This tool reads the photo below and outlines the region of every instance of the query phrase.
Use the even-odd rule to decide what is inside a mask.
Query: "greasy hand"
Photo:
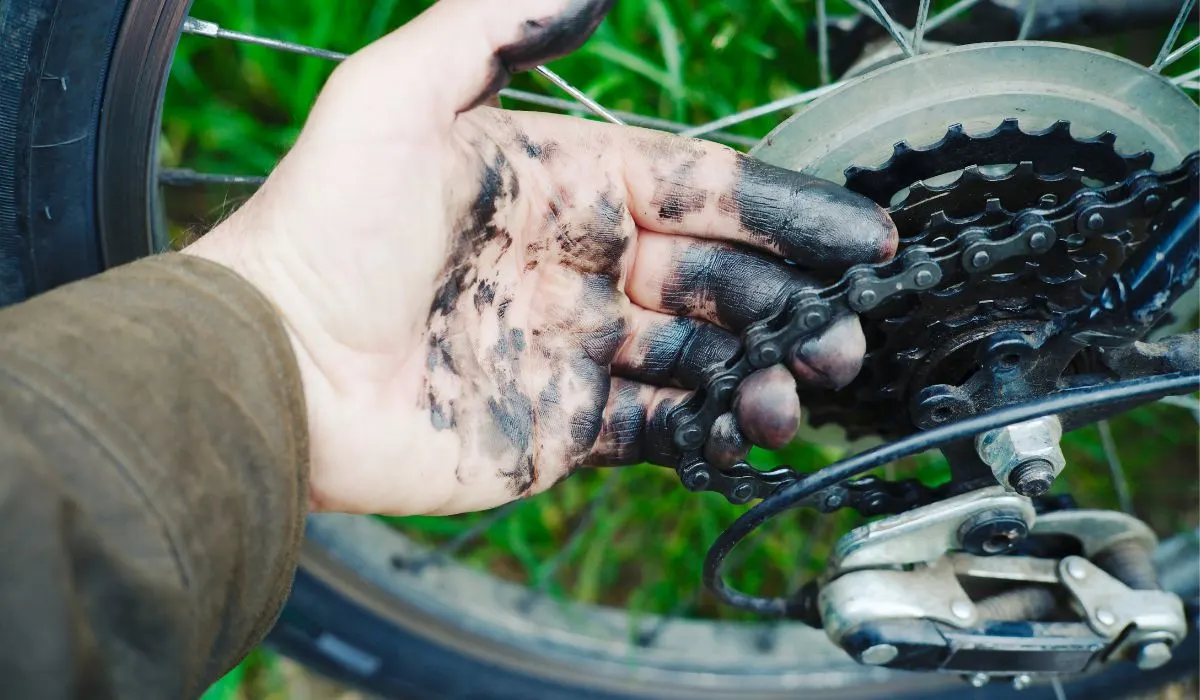
[[[797,289],[812,284],[803,268],[835,268],[889,257],[895,250],[895,230],[885,215],[869,201],[830,184],[760,163],[713,144],[560,116],[503,111],[483,106],[513,71],[526,69],[577,48],[600,21],[612,0],[442,0],[419,18],[342,63],[325,87],[297,143],[257,194],[233,216],[186,251],[232,266],[274,301],[287,325],[300,363],[309,413],[314,508],[354,512],[443,513],[485,508],[548,488],[580,465],[628,464],[657,457],[666,446],[665,414],[699,382],[702,369],[735,353],[739,331]],[[800,416],[795,381],[841,386],[858,372],[865,343],[856,320],[847,318],[778,366],[752,376],[740,387],[732,414],[720,418],[705,452],[716,464],[732,464],[754,444],[778,448],[793,438]]]

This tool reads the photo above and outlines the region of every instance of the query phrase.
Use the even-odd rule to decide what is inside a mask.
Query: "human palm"
[[[587,37],[609,3],[599,1],[498,3],[443,0],[418,20],[358,53],[334,72],[296,146],[247,205],[189,250],[236,268],[276,303],[292,335],[309,404],[313,499],[319,508],[360,512],[455,512],[488,507],[547,488],[580,466],[668,460],[666,415],[700,380],[701,371],[737,352],[737,332],[799,288],[813,285],[804,269],[835,268],[891,256],[896,231],[871,202],[827,183],[758,162],[715,144],[553,115],[510,112],[483,106],[508,73],[567,51]],[[864,344],[857,322],[849,318],[798,350],[784,365],[758,372],[741,385],[731,414],[719,418],[705,451],[716,465],[731,464],[755,444],[777,448],[793,438],[799,419],[796,380],[840,387],[854,377]],[[436,77],[418,70],[465,26],[477,29],[479,47],[456,36],[464,48]]]

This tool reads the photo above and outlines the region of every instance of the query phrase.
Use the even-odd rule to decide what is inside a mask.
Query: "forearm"
[[[306,419],[300,382],[287,335],[269,304],[249,285],[224,268],[185,256],[163,256],[119,269],[0,312],[0,628],[0,684],[14,697],[192,696],[229,667],[269,630],[291,583],[307,501]]]

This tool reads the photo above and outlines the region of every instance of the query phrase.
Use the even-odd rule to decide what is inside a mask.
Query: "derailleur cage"
[[[815,608],[830,639],[861,663],[898,669],[962,674],[976,685],[995,677],[1010,677],[1020,688],[1039,677],[1078,673],[1113,660],[1128,658],[1146,670],[1165,663],[1188,630],[1181,598],[1158,588],[1150,558],[1157,541],[1149,527],[1134,517],[1113,511],[1067,510],[1038,515],[1027,499],[995,485],[867,524],[848,533],[839,542],[816,595]],[[1056,557],[1032,546],[1036,540],[1073,543]],[[986,548],[978,532],[989,523],[1002,523],[990,529],[993,546]]]

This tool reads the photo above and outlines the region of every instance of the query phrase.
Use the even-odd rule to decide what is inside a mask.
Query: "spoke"
[[[1200,79],[1200,69],[1196,69],[1184,74],[1172,78],[1172,82],[1176,84],[1182,84]]]
[[[337,62],[343,61],[348,55],[343,53],[312,47],[306,45],[229,30],[221,27],[217,23],[186,17],[182,27],[182,33],[228,40],[262,46],[282,51],[321,58]]]
[[[1196,0],[1184,0],[1179,12],[1159,52],[1158,56],[1149,69],[1158,73],[1166,65],[1166,61],[1172,50],[1195,4]]]
[[[1037,10],[1038,0],[1027,0],[1028,4],[1023,20],[1018,33],[1017,40],[1025,40],[1028,36],[1033,25]]]
[[[453,555],[479,538],[500,520],[513,514],[517,509],[519,502],[511,502],[490,512],[483,518],[453,538],[439,545],[423,556],[409,561],[402,560],[398,557],[393,559],[393,564],[398,568],[403,568],[418,574],[425,566],[440,562]]]
[[[926,33],[931,32],[957,17],[982,1],[983,0],[961,0],[930,19],[927,24]]]
[[[606,505],[622,472],[618,472],[608,478],[580,515],[576,525],[557,553],[537,571],[534,584],[523,602],[526,606],[532,603],[535,595],[544,593],[554,575],[574,554],[583,540],[583,536],[590,530],[595,523],[597,515],[602,506]]]
[[[578,102],[515,89],[505,89],[500,92],[500,96],[514,101],[537,105],[569,112],[587,112],[586,107]],[[645,127],[675,133],[681,133],[694,128],[692,125],[613,109],[613,113],[630,125]],[[742,146],[753,146],[758,143],[758,139],[751,137],[719,131],[707,133],[708,138]]]
[[[1182,89],[1194,91],[1200,91],[1200,81],[1187,81],[1189,82],[1178,83],[1179,87]]]
[[[1059,678],[1053,677],[1051,680],[1052,687],[1055,695],[1056,700],[1068,700],[1066,693]]]
[[[514,89],[504,89],[500,91],[501,97],[521,102],[574,112],[589,111],[606,120],[615,123],[625,123],[677,133],[691,129],[691,125],[626,112],[607,110],[552,71],[544,67],[538,67],[537,71],[557,86],[573,96],[577,101],[565,100]],[[347,54],[313,47],[298,43],[268,38],[225,29],[215,23],[190,17],[185,19],[183,26],[184,33],[264,46],[278,50],[340,62],[346,58]],[[758,140],[734,134],[712,133],[710,138],[742,146],[754,146]]]
[[[880,0],[867,0],[870,8],[878,21],[887,31],[907,58],[914,56],[914,51],[905,36],[905,29],[896,23],[883,6]]]
[[[614,124],[623,125],[624,122],[588,96],[582,91],[576,88],[560,76],[544,66],[537,66],[536,71],[559,88],[576,99],[594,114],[607,121]]]
[[[913,30],[912,41],[912,51],[915,56],[920,54],[925,34],[927,30],[927,23],[929,18],[930,6],[930,0],[920,0],[917,19]]]
[[[1187,41],[1184,45],[1170,53],[1163,61],[1162,70],[1180,60],[1191,51],[1200,46],[1200,36]]]
[[[831,82],[828,23],[826,0],[817,0],[816,12],[818,31],[818,48],[819,70],[821,85],[826,85]]]
[[[177,168],[167,168],[159,171],[158,178],[160,184],[173,187],[186,187],[198,185],[247,185],[256,187],[262,185],[266,178],[262,176],[230,174],[201,173],[189,169]]]
[[[846,82],[842,81],[774,101],[764,105],[718,119],[680,132],[683,136],[700,136],[752,119],[768,114],[790,108],[816,99],[843,86]]]
[[[1111,427],[1107,420],[1101,420],[1097,424],[1106,461],[1109,467],[1115,489],[1121,509],[1126,513],[1133,514],[1133,504],[1128,481],[1122,464],[1120,460],[1116,444],[1112,434]]]

